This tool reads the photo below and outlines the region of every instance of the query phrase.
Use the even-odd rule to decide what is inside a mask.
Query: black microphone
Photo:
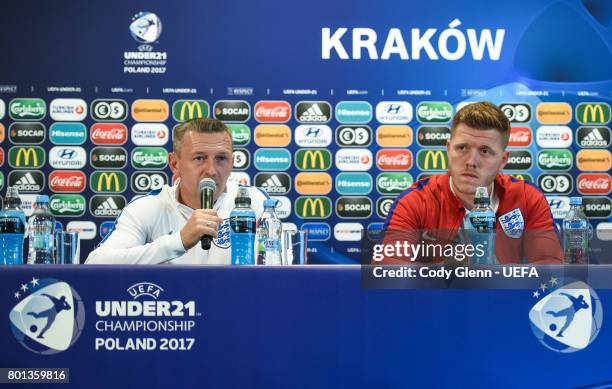
[[[207,178],[203,178],[199,183],[199,187],[201,202],[201,209],[212,209],[213,205],[213,196],[216,189],[216,185],[213,179]],[[205,235],[201,237],[201,246],[203,250],[209,250],[211,246],[212,239],[212,235]]]

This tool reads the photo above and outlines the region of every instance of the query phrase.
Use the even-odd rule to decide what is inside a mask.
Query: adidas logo
[[[580,142],[581,147],[606,147],[609,140],[606,140],[602,134],[599,128],[593,128]]]
[[[267,179],[261,186],[269,193],[284,193],[288,192],[288,187],[287,189],[276,175],[273,175]]]
[[[15,185],[19,191],[40,191],[42,186],[38,184],[34,178],[31,173],[26,173],[25,175],[18,180],[15,184]]]
[[[99,205],[93,212],[95,216],[118,216],[121,211],[116,203],[112,197],[109,197]]]
[[[305,122],[326,122],[330,119],[323,112],[317,104],[313,104],[313,105],[300,115],[299,120]]]

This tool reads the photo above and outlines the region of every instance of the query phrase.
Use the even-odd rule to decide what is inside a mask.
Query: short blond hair
[[[503,146],[503,150],[507,147],[509,140],[511,128],[510,122],[504,113],[495,105],[487,101],[483,101],[469,104],[460,109],[454,116],[451,127],[451,137],[457,126],[462,123],[472,128],[481,130],[494,129],[498,130],[502,134]]]
[[[232,141],[233,139],[231,131],[221,120],[209,118],[195,118],[182,123],[176,126],[173,131],[173,149],[175,153],[179,154],[182,146],[182,142],[184,137],[187,132],[192,131],[196,133],[219,133],[223,132],[227,133]],[[233,148],[233,141],[232,142],[232,150]]]

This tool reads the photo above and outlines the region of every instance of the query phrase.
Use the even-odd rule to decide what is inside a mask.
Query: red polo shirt
[[[563,259],[563,252],[556,234],[556,230],[550,208],[544,195],[533,185],[525,181],[516,179],[506,174],[497,174],[495,181],[495,193],[499,200],[496,225],[495,255],[499,263],[523,263],[528,262],[551,263],[560,263]],[[399,196],[390,210],[385,226],[385,243],[389,242],[390,232],[399,233],[403,240],[411,235],[413,243],[420,242],[420,231],[433,231],[438,243],[449,243],[454,241],[462,224],[466,211],[462,203],[452,192],[450,186],[450,176],[448,173],[430,177],[416,182]]]

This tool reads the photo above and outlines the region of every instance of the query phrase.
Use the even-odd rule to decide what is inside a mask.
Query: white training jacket
[[[227,265],[231,264],[229,216],[234,207],[234,201],[239,185],[236,181],[229,179],[225,191],[212,206],[224,223],[219,226],[218,237],[213,240],[210,250],[202,250],[200,242],[186,252],[181,240],[180,232],[192,214],[193,209],[177,201],[177,185],[170,187],[166,184],[160,189],[130,202],[117,218],[114,228],[88,257],[86,264],[158,264],[162,263],[185,264],[204,264]],[[263,201],[268,197],[265,192],[254,187],[248,187],[252,206],[258,219],[263,212]]]

